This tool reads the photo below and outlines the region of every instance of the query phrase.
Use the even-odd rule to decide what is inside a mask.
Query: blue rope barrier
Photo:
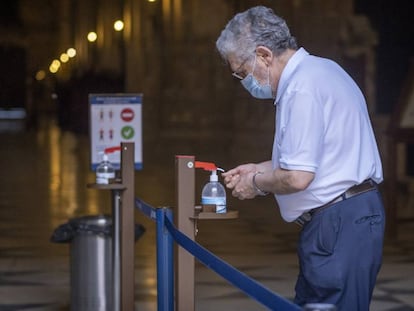
[[[154,221],[156,221],[157,217],[157,212],[156,214],[157,209],[151,206],[140,199],[139,198],[135,198],[135,205],[138,210],[139,210],[146,216]]]
[[[163,240],[158,246],[157,242],[157,249],[163,244],[167,249],[165,254],[162,250],[158,255],[158,260],[157,273],[167,273],[169,276],[158,276],[164,278],[167,283],[171,284],[173,278],[168,271],[172,270],[173,257],[168,254],[172,253],[171,245],[161,228],[165,226],[174,240],[207,267],[218,274],[252,298],[261,304],[272,310],[295,311],[301,311],[302,309],[288,300],[279,296],[227,263],[197,243],[175,228],[171,221],[173,215],[168,212],[167,216],[163,210],[152,207],[140,199],[135,199],[136,208],[140,210],[144,215],[157,222],[158,234]],[[157,304],[163,304],[165,310],[171,310],[173,298],[169,302],[162,300],[162,296],[171,297],[171,286],[161,287],[158,289],[166,292],[158,292],[159,299]],[[168,256],[171,260],[167,263],[161,257]],[[157,280],[161,283],[161,278]]]
[[[301,308],[288,300],[277,295],[268,289],[222,260],[200,245],[192,240],[175,228],[169,219],[165,219],[165,225],[171,234],[175,241],[195,257],[206,266],[220,275],[225,279],[254,299],[271,310],[280,310],[287,311],[302,310]]]

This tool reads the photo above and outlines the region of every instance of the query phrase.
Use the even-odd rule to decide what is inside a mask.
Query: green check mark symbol
[[[121,130],[121,136],[125,139],[130,139],[134,137],[135,132],[133,127],[129,126],[124,126]]]

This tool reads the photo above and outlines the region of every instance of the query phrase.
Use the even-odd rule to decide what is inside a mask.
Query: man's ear
[[[264,46],[259,46],[256,48],[256,52],[257,58],[261,58],[264,63],[268,66],[270,66],[272,62],[273,58],[273,54],[271,50],[268,48]]]

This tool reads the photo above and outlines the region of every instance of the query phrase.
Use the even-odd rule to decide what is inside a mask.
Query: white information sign
[[[102,160],[105,149],[120,147],[122,142],[133,142],[135,146],[135,154],[134,165],[136,170],[142,169],[142,94],[89,94],[90,116],[91,164],[91,169],[94,171]],[[120,169],[121,158],[120,157],[120,151],[116,151],[108,153],[108,159],[116,169]]]

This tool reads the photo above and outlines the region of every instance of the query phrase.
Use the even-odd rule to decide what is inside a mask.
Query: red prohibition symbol
[[[130,108],[124,108],[121,112],[121,119],[126,122],[129,122],[133,120],[134,118],[134,111]]]

